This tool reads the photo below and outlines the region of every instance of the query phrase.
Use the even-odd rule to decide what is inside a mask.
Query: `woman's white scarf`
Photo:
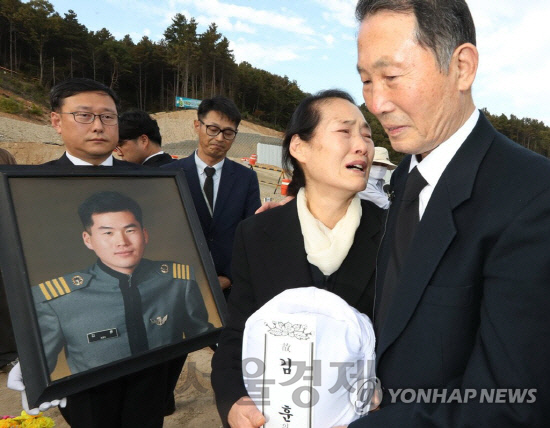
[[[361,203],[359,197],[355,196],[349,206],[345,215],[335,226],[332,230],[326,226],[312,215],[307,206],[307,201],[304,188],[300,188],[297,197],[297,210],[305,246],[308,261],[319,268],[324,275],[328,276],[338,270],[349,251],[354,240],[355,233],[359,225],[362,213]]]

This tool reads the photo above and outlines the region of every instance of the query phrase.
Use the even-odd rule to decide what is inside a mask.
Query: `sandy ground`
[[[165,419],[164,426],[168,428],[182,427],[187,428],[217,428],[222,426],[215,407],[213,392],[210,385],[210,363],[213,352],[209,348],[205,348],[189,355],[177,385],[175,393],[176,403],[176,412]],[[39,164],[59,157],[64,151],[60,137],[49,125],[19,119],[15,116],[0,113],[0,147],[9,150],[20,164]],[[191,122],[195,117],[195,112],[179,111],[155,115],[162,133],[164,142],[169,143],[195,138]],[[0,372],[0,415],[18,415],[21,411],[20,394],[6,388],[7,375]],[[274,200],[282,199],[279,188],[274,194],[275,187],[272,183],[277,183],[281,172],[265,169],[260,166],[256,170],[260,184],[261,198],[270,197]],[[244,121],[238,129],[242,132],[281,137],[281,133]],[[56,408],[45,413],[56,421],[56,427],[63,428],[68,427]],[[235,142],[230,152],[239,150]],[[240,158],[233,159],[241,163]]]

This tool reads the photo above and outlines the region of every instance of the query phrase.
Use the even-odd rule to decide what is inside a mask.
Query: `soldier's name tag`
[[[87,334],[88,343],[90,343],[106,339],[118,337],[119,335],[118,330],[117,328],[114,328],[105,330],[101,331],[93,332]]]

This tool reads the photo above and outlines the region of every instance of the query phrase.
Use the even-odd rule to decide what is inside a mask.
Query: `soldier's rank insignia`
[[[164,325],[167,320],[168,316],[168,315],[163,316],[165,317],[158,316],[155,318],[150,319],[150,322],[153,324],[160,326]]]
[[[75,286],[79,286],[83,284],[84,282],[83,277],[79,275],[76,275],[72,277],[72,281]]]

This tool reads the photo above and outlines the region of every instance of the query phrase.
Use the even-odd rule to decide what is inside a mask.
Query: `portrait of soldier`
[[[50,374],[55,368],[59,354],[63,348],[69,368],[73,374],[103,365],[159,347],[179,342],[184,338],[194,337],[214,327],[208,322],[208,314],[191,265],[169,261],[154,261],[143,258],[149,235],[143,223],[142,210],[138,203],[126,195],[112,191],[102,191],[91,195],[78,207],[78,213],[83,226],[82,238],[85,246],[96,254],[98,260],[86,269],[64,275],[44,282],[32,287],[32,291],[45,353]]]

